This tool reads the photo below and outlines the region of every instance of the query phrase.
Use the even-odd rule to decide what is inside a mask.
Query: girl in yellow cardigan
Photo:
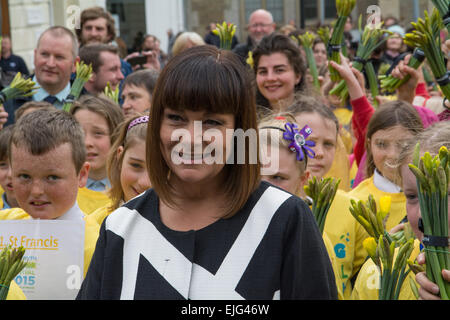
[[[374,113],[367,127],[366,139],[367,161],[366,167],[368,179],[364,180],[354,189],[349,194],[359,200],[366,201],[371,193],[378,204],[381,196],[390,196],[392,200],[391,211],[386,224],[386,227],[388,231],[399,224],[405,218],[406,214],[405,205],[406,199],[399,185],[399,178],[396,168],[400,150],[407,140],[411,139],[423,130],[423,125],[419,115],[416,110],[406,103],[402,101],[394,101],[383,104]]]
[[[363,240],[369,235],[367,233],[351,214],[349,210],[351,197],[344,190],[338,190],[334,200],[329,210],[325,223],[324,230],[331,242],[336,259],[337,268],[337,272],[342,282],[338,285],[344,294],[344,299],[349,299],[352,291],[352,281],[357,274],[367,255],[362,245]],[[296,122],[300,128],[307,124],[311,127],[312,131],[310,139],[315,142],[316,146],[312,148],[315,152],[315,158],[310,160],[308,164],[308,171],[310,175],[320,179],[329,175],[330,169],[334,163],[339,133],[339,126],[337,118],[329,107],[325,105],[319,100],[312,97],[301,97],[287,110],[295,116]],[[343,175],[338,176],[332,176],[337,179]],[[348,170],[347,167],[342,170]]]
[[[417,136],[411,139],[400,152],[397,171],[401,179],[401,184],[404,195],[406,199],[405,207],[408,221],[416,237],[414,249],[409,259],[415,261],[420,251],[420,243],[423,237],[423,233],[419,229],[418,223],[420,216],[420,210],[416,178],[410,170],[408,164],[412,162],[412,156],[416,143],[420,143],[422,156],[427,150],[433,158],[438,152],[441,146],[445,146],[450,149],[450,122],[441,122],[431,126]],[[371,300],[378,300],[378,286],[376,285],[379,278],[379,272],[372,260],[368,260],[361,269],[356,282],[352,295],[352,299]],[[417,282],[423,287],[419,291],[422,299],[433,299],[438,297],[425,289],[435,285],[428,280],[423,272],[417,275]],[[414,279],[414,273],[411,272],[405,280],[399,295],[399,300],[415,300],[416,298],[411,289],[408,278]],[[450,281],[448,269],[442,273],[447,275],[447,281]]]
[[[111,199],[111,203],[100,208],[93,212],[88,218],[94,220],[100,225],[109,214],[126,202],[132,199],[151,187],[147,172],[145,151],[146,147],[147,126],[149,121],[148,113],[133,116],[120,124],[115,142],[111,148],[107,160],[107,172],[111,187],[108,192]]]

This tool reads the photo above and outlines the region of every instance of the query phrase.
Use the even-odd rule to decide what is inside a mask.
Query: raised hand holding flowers
[[[356,55],[352,64],[352,67],[361,72],[366,66],[368,60],[371,56],[374,50],[375,50],[385,42],[391,33],[387,30],[381,28],[382,24],[375,25],[366,25],[363,32],[361,29],[361,18],[359,28],[362,34]],[[337,86],[330,91],[330,94],[339,96],[342,102],[348,98],[348,90],[346,82],[343,79]],[[373,83],[371,88],[374,95],[376,92],[373,86],[376,84],[378,88],[376,75],[373,70],[372,74],[366,67],[366,71],[368,71],[369,83]]]
[[[447,99],[450,99],[450,73],[447,69],[444,59],[444,55],[441,49],[442,43],[441,45],[440,32],[444,26],[438,10],[434,8],[430,17],[427,11],[424,12],[425,17],[424,19],[420,18],[415,22],[411,23],[415,29],[410,33],[406,34],[404,41],[408,46],[420,48],[424,53],[436,80],[442,92]]]
[[[330,40],[328,43],[328,58],[330,61],[334,61],[339,64],[341,59],[340,54],[343,37],[344,29],[347,19],[350,14],[354,8],[356,4],[356,0],[336,0],[336,6],[338,14],[338,18],[334,26],[333,32]],[[330,65],[330,77],[333,82],[337,82],[340,78],[339,73]]]

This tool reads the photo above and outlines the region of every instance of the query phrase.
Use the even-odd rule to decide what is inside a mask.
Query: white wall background
[[[174,36],[180,31],[184,31],[184,9],[182,0],[147,0],[145,2],[147,34],[153,34],[161,40],[160,46],[163,51],[167,52],[168,42],[167,30],[172,29]]]

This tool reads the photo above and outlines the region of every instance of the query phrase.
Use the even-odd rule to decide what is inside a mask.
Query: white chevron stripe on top
[[[200,272],[199,266],[195,265],[193,270],[194,274],[192,278],[190,297],[196,300],[219,299],[227,300],[242,299],[235,290],[254,254],[266,232],[269,225],[275,213],[278,209],[291,195],[288,193],[272,187],[269,187],[264,193],[254,207],[242,230],[213,278],[205,276],[205,272]]]
[[[240,280],[265,234],[274,214],[278,209],[291,195],[274,187],[269,187],[255,205],[243,228],[216,274],[212,274],[201,266],[191,263],[181,252],[165,239],[151,222],[143,217],[135,210],[130,210],[124,207],[119,209],[107,218],[106,228],[124,239],[123,275],[121,299],[133,299],[134,295],[140,254],[142,254],[161,275],[186,299],[214,299],[229,300],[244,299],[235,290]]]

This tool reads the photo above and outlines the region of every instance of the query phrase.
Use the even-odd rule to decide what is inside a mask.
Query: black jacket
[[[241,57],[245,64],[246,59],[247,61],[249,51],[253,51],[256,46],[250,36],[247,38],[247,42],[239,44],[235,47],[232,51]]]
[[[95,251],[77,299],[82,300],[105,300],[128,299],[147,300],[177,300],[181,299],[220,300],[248,299],[252,300],[289,299],[337,299],[336,283],[330,260],[317,225],[309,207],[300,199],[263,181],[249,198],[245,206],[230,219],[221,219],[201,230],[184,232],[172,230],[163,224],[158,209],[158,196],[152,188],[130,201],[109,215],[102,224]]]

